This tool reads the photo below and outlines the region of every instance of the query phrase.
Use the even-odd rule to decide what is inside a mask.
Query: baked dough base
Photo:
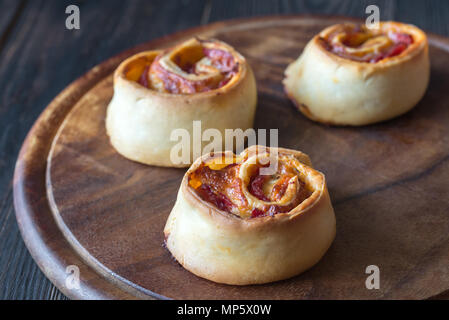
[[[285,153],[307,161],[306,181],[314,190],[312,195],[289,213],[280,213],[272,217],[261,217],[246,219],[221,211],[199,198],[188,184],[187,179],[190,172],[194,171],[207,156],[197,160],[187,172],[181,184],[176,203],[169,216],[164,231],[167,248],[182,266],[198,276],[220,283],[236,285],[263,284],[292,277],[299,274],[313,266],[321,259],[332,243],[336,232],[336,220],[323,175],[310,167],[310,160],[301,152],[279,148],[279,153]],[[243,151],[250,152],[255,151],[255,146]]]

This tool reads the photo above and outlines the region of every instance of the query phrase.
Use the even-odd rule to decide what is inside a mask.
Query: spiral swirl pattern
[[[202,40],[193,38],[171,49],[164,51],[155,57],[155,59],[141,70],[141,74],[137,82],[148,88],[161,92],[176,94],[192,94],[214,90],[223,87],[230,82],[240,72],[240,64],[243,59],[234,49],[224,43],[217,40]]]
[[[326,49],[341,57],[352,60],[362,62],[376,63],[384,59],[400,55],[414,42],[413,36],[403,31],[388,25],[383,25],[378,29],[369,29],[364,25],[343,24],[339,28],[325,37],[322,37],[321,40]]]
[[[311,195],[312,191],[308,189],[304,180],[304,165],[298,159],[285,155],[279,155],[275,156],[268,153],[262,153],[254,155],[234,158],[229,161],[225,161],[221,158],[215,158],[203,164],[189,176],[189,184],[201,198],[221,210],[234,214],[243,218],[255,218],[261,216],[270,216],[291,211]]]

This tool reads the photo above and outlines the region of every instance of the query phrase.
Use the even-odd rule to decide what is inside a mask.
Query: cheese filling
[[[234,158],[232,163],[217,165],[217,159],[213,159],[201,165],[188,176],[188,183],[201,199],[210,203],[219,209],[239,216],[244,219],[262,216],[273,216],[279,213],[289,212],[300,204],[313,193],[304,181],[303,174],[299,171],[298,160],[292,157],[280,156],[277,160],[277,169],[269,174],[264,174],[263,169],[270,167],[270,163],[264,162],[257,158],[249,159]]]
[[[325,37],[320,37],[319,40],[327,50],[343,58],[360,62],[375,63],[387,58],[395,57],[405,52],[414,41],[413,36],[400,30],[396,29],[382,30],[370,30],[364,25],[359,25],[345,24]]]
[[[231,48],[220,42],[212,40],[206,40],[192,39],[172,49],[165,51],[150,59],[140,59],[140,64],[134,63],[134,70],[129,70],[127,78],[135,81],[147,88],[160,92],[176,94],[191,94],[209,91],[221,88],[235,79],[240,71],[240,63],[244,58],[235,52],[231,52]]]

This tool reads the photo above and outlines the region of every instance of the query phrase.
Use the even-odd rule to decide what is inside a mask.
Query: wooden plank
[[[215,21],[247,16],[256,16],[272,14],[317,14],[340,15],[345,15],[362,18],[366,16],[365,9],[368,5],[373,4],[378,5],[381,9],[381,19],[391,19],[394,6],[396,1],[380,0],[371,1],[367,0],[363,1],[341,0],[325,1],[284,0],[280,1],[262,1],[254,0],[232,1],[225,1],[213,0],[213,6],[210,15],[210,21]]]
[[[322,1],[302,0],[263,1],[257,0],[227,1],[212,0],[212,7],[208,16],[208,22],[239,17],[272,14],[296,14],[294,13],[309,14],[346,15],[351,17],[366,18],[365,8],[369,5],[376,5],[380,8],[381,20],[397,20],[415,24],[421,27],[427,31],[436,33],[442,35],[449,35],[449,26],[446,21],[449,16],[449,2],[444,0],[427,1],[415,0],[365,0],[361,1],[345,0]]]
[[[25,5],[25,0],[18,1],[12,0],[2,0],[0,3],[0,11],[2,15],[2,19],[0,21],[0,50],[5,44],[8,40],[10,34],[13,28]]]
[[[449,15],[449,1],[431,1],[409,0],[405,1],[401,0],[396,4],[394,18],[405,22],[415,24],[429,32],[432,32],[440,35],[447,36],[449,35],[449,24],[447,23]]]

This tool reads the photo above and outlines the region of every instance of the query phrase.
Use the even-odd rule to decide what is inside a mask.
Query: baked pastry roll
[[[107,111],[106,128],[112,144],[119,153],[132,160],[151,165],[183,167],[190,165],[193,159],[193,144],[189,145],[190,153],[185,162],[181,163],[172,161],[170,155],[171,149],[179,143],[179,137],[172,136],[174,129],[186,129],[189,137],[193,137],[193,121],[201,121],[201,133],[210,128],[218,129],[223,137],[225,129],[240,129],[245,130],[252,127],[256,107],[257,93],[254,75],[246,59],[230,46],[218,40],[202,40],[193,38],[173,48],[163,51],[148,51],[139,53],[122,62],[114,73],[114,94]],[[200,151],[209,142],[205,141],[201,146]]]
[[[300,57],[288,66],[285,72],[284,86],[286,93],[303,114],[312,120],[335,125],[365,125],[389,119],[404,113],[414,107],[423,96],[428,85],[430,69],[427,38],[424,32],[414,26],[395,22],[380,22],[379,28],[372,30],[363,25],[341,24],[330,26],[317,35],[308,43]]]
[[[238,155],[228,152],[205,155],[195,161],[183,178],[176,202],[168,218],[164,231],[167,248],[182,266],[196,275],[216,282],[236,285],[259,284],[285,279],[297,275],[316,264],[326,252],[335,237],[336,221],[323,174],[313,169],[309,157],[301,152],[287,149],[252,146]]]

